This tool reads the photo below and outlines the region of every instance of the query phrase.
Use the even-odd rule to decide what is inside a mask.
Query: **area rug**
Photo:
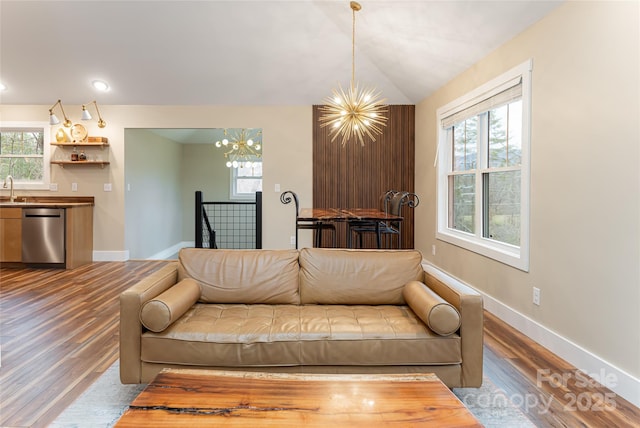
[[[129,404],[144,389],[145,385],[124,385],[119,382],[119,361],[116,361],[101,377],[52,423],[49,427],[62,428],[89,428],[112,427],[126,410]],[[486,428],[496,428],[500,427],[519,428],[535,427],[526,417],[512,402],[505,392],[495,386],[489,379],[485,377],[481,388],[457,388],[452,391]]]

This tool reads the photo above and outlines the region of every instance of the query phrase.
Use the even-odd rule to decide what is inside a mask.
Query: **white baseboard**
[[[153,255],[147,258],[147,260],[163,260],[167,259],[175,254],[182,248],[189,247],[194,247],[196,242],[190,241],[183,241]]]
[[[434,266],[427,261],[423,261],[424,270],[444,282],[453,282],[473,288],[483,296],[484,308],[520,332],[538,343],[601,383],[612,391],[636,406],[640,408],[640,380],[566,338],[560,335],[503,303],[465,283]]]
[[[123,251],[93,251],[93,262],[110,261],[125,261],[129,260],[129,253],[128,249]]]

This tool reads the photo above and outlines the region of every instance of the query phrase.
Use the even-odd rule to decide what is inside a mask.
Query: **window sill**
[[[477,236],[447,229],[446,231],[439,230],[436,234],[437,239],[497,261],[526,272],[529,272],[529,262],[528,255],[523,253],[522,248],[509,245],[483,238],[478,238]]]

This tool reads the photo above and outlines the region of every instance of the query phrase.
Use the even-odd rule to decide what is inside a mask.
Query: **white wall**
[[[568,2],[498,49],[419,104],[416,111],[416,191],[423,200],[436,201],[436,109],[528,59],[533,58],[532,91],[530,272],[526,273],[436,239],[436,207],[423,208],[423,216],[416,218],[416,245],[432,263],[478,289],[506,313],[514,313],[535,339],[560,337],[559,346],[554,350],[581,368],[606,368],[617,373],[620,390],[636,403],[640,403],[640,203],[639,175],[640,157],[640,65],[639,2]],[[541,306],[532,304],[532,286],[541,288]],[[432,245],[436,245],[436,256],[431,255]]]

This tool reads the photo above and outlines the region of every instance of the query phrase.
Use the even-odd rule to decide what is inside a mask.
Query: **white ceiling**
[[[230,1],[96,1],[18,1],[0,0],[0,81],[8,87],[0,96],[0,104],[52,104],[59,98],[66,104],[83,104],[95,99],[101,104],[124,105],[319,105],[338,83],[347,86],[351,75],[351,11],[348,0]],[[362,10],[356,14],[356,81],[379,88],[389,104],[415,104],[559,5],[561,1],[418,1],[361,0]],[[105,79],[111,86],[109,93],[97,94],[89,84],[94,79]]]

